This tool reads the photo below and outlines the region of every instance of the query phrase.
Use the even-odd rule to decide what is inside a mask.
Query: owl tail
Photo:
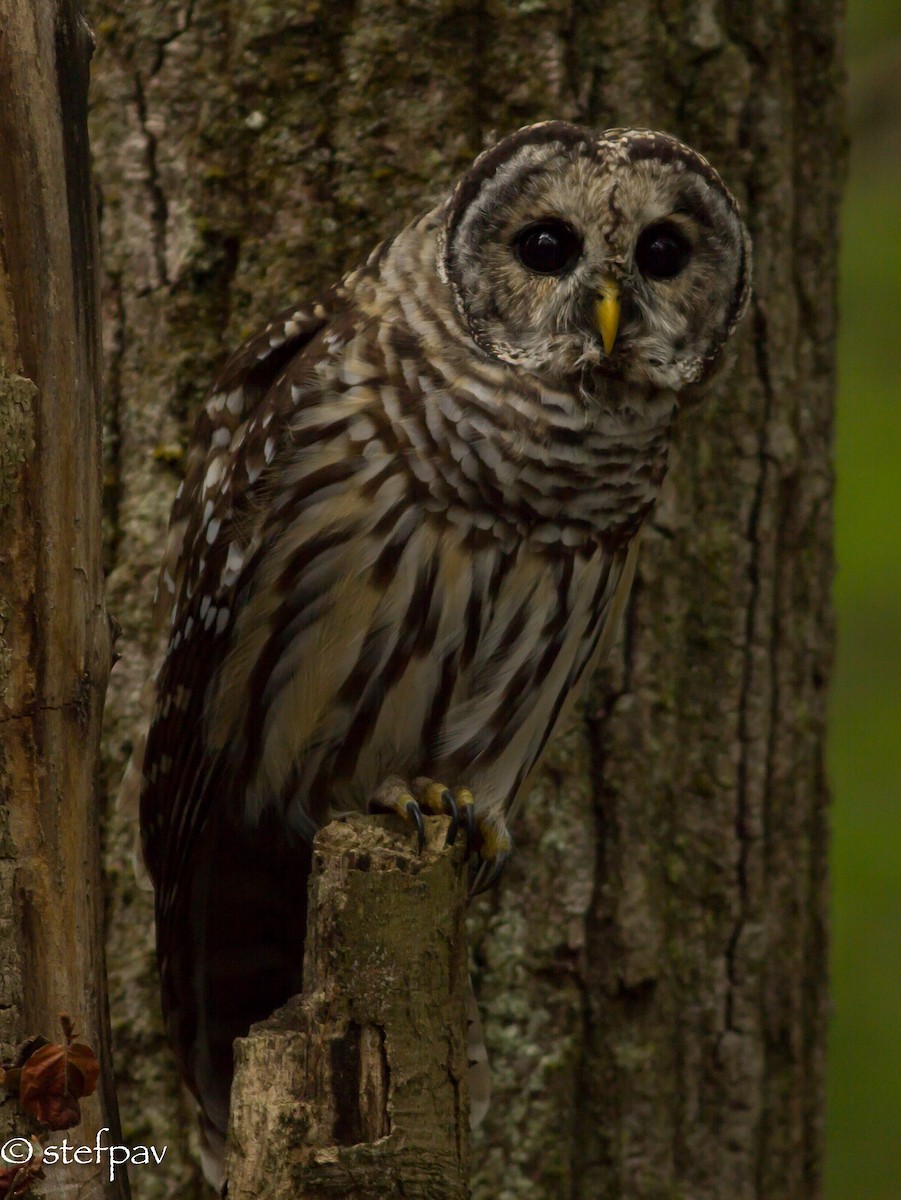
[[[225,1155],[226,1139],[222,1131],[211,1121],[205,1115],[202,1109],[198,1104],[197,1111],[199,1133],[201,1165],[204,1177],[217,1194],[221,1194],[225,1179]]]

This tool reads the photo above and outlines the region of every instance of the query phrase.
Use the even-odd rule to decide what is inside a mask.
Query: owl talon
[[[458,834],[460,821],[460,802],[449,789],[442,784],[425,777],[418,777],[412,781],[410,789],[420,808],[424,812],[437,815],[442,814],[447,815],[452,819],[446,837],[446,844],[453,845]],[[463,791],[467,789],[458,789],[458,793]]]
[[[458,806],[451,792],[446,788],[442,796],[443,810],[451,819],[446,838],[446,845],[454,846],[456,839],[459,829],[459,824],[460,818]]]
[[[405,807],[405,811],[410,820],[415,824],[417,830],[418,846],[418,851],[421,855],[423,849],[425,837],[425,831],[422,813],[416,801],[411,799]]]
[[[476,838],[476,823],[473,793],[467,787],[457,787],[454,798],[457,807],[458,815],[462,815],[466,838],[465,855],[467,859],[473,854]]]
[[[481,836],[480,857],[482,861],[476,871],[470,889],[470,896],[474,897],[488,890],[497,882],[510,856],[512,843],[509,833],[503,823],[499,826],[487,823],[478,827]]]
[[[510,854],[505,853],[492,862],[485,861],[480,864],[470,888],[470,898],[475,897],[490,889],[500,878]]]
[[[388,777],[370,797],[366,806],[370,813],[393,813],[413,823],[416,827],[419,853],[423,849],[425,834],[423,818],[419,803],[402,780],[397,777]]]

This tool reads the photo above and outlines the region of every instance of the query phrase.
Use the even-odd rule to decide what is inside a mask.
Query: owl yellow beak
[[[613,280],[609,278],[602,282],[600,295],[595,304],[595,314],[596,322],[602,338],[605,352],[609,357],[615,343],[620,319],[620,286]]]

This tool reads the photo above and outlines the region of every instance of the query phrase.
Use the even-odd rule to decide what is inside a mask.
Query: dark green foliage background
[[[833,790],[833,1015],[829,1059],[828,1200],[896,1200],[901,1194],[901,683],[901,201],[901,9],[896,0],[853,0],[849,6],[849,60],[852,88],[851,169],[844,211],[837,456],[837,576],[835,593],[839,619],[839,647],[832,702],[830,748]]]

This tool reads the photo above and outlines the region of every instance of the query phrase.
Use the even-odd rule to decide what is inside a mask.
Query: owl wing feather
[[[190,522],[200,516],[205,481],[226,465],[234,438],[251,409],[260,404],[287,361],[299,354],[326,323],[330,315],[322,302],[309,307],[288,307],[232,353],[214,381],[195,422],[187,455],[185,474],[175,496],[153,602],[151,626],[157,639],[171,640],[187,574],[195,561],[186,551],[194,535]],[[140,706],[148,723],[136,737],[117,795],[117,808],[137,823],[139,810],[151,815],[156,803],[152,797],[142,803],[144,765],[147,760],[147,743],[164,691],[159,687],[163,659],[158,660],[150,672]],[[135,854],[135,873],[142,886],[157,877],[158,839],[142,830],[140,852]],[[194,676],[189,672],[169,668],[177,686],[186,686]],[[326,303],[334,299],[334,290],[326,295]]]
[[[287,364],[304,350],[330,318],[321,302],[311,307],[291,307],[283,311],[230,355],[215,381],[197,417],[188,451],[184,478],[174,500],[155,604],[154,618],[161,630],[170,621],[173,598],[181,596],[185,572],[196,566],[196,558],[186,551],[202,520],[204,494],[219,480],[231,454],[243,444],[242,430],[269,393],[276,380]],[[254,481],[249,475],[244,490],[249,491]]]
[[[158,628],[168,629],[168,646],[155,676],[157,700],[144,746],[138,746],[124,783],[143,780],[140,799],[143,858],[156,887],[158,912],[168,911],[175,905],[174,891],[213,796],[219,763],[211,762],[201,734],[210,665],[217,661],[228,638],[234,598],[241,571],[227,572],[230,533],[252,521],[255,492],[260,491],[268,439],[278,435],[281,416],[273,410],[264,433],[261,411],[286,365],[303,354],[331,316],[321,303],[310,308],[288,308],[231,355],[214,383],[198,417],[188,453],[185,477],[175,498],[155,602],[154,620]],[[185,728],[196,731],[196,736],[184,737]],[[260,424],[253,430],[254,417],[260,414]]]

